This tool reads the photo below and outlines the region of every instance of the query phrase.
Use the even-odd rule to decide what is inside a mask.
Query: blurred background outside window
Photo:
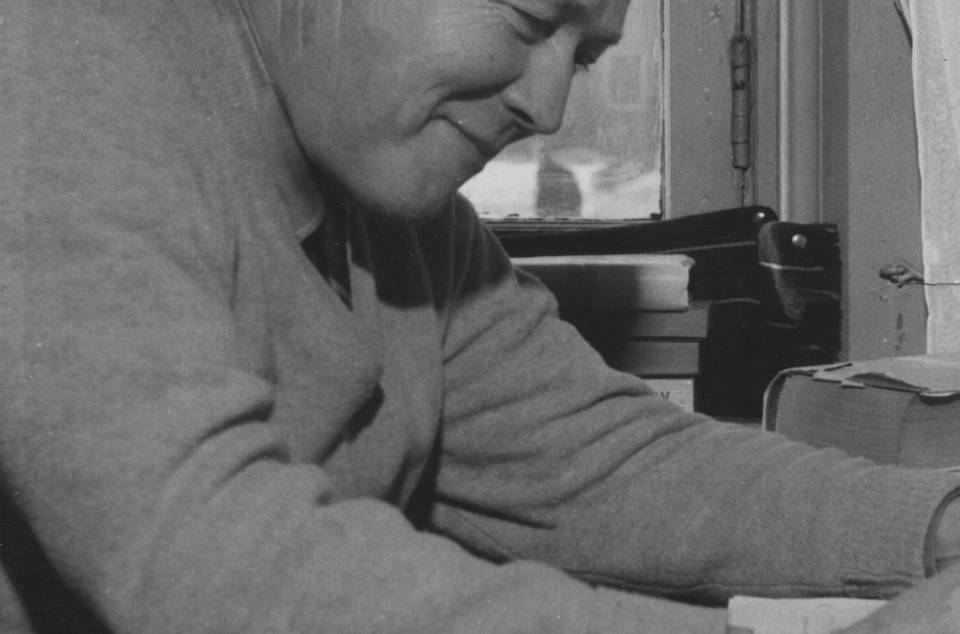
[[[566,219],[601,220],[657,218],[661,212],[663,112],[662,103],[662,54],[663,45],[661,0],[633,0],[626,19],[624,39],[586,72],[580,73],[574,80],[562,130],[555,135],[535,137],[510,146],[460,189],[471,200],[482,218],[490,220],[529,219],[559,220]]]

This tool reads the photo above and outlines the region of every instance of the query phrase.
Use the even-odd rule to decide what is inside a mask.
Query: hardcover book
[[[779,372],[766,390],[764,405],[764,428],[815,446],[833,446],[852,454],[869,458],[879,463],[928,468],[952,468],[960,465],[960,353],[887,358],[849,363],[793,368]]]
[[[675,340],[653,339],[634,340],[614,339],[596,339],[590,341],[611,368],[643,377],[694,377],[701,373],[700,357],[700,340]]]
[[[708,332],[710,302],[702,300],[693,300],[688,310],[668,311],[566,311],[561,305],[561,316],[576,326],[586,338],[600,337],[698,339],[706,339]]]
[[[555,294],[559,304],[567,311],[616,310],[630,311],[645,310],[687,310],[691,304],[688,289],[690,270],[694,262],[690,257],[680,254],[624,254],[620,255],[579,255],[512,258],[514,265],[538,278]]]

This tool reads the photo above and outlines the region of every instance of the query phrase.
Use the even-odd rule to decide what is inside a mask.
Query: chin
[[[461,182],[460,178],[442,174],[412,174],[410,178],[397,178],[382,174],[378,179],[373,173],[355,174],[345,174],[342,179],[329,172],[321,175],[325,194],[332,199],[348,200],[365,212],[383,221],[420,224],[436,220],[450,209]]]
[[[413,186],[399,185],[392,189],[383,187],[382,182],[377,184],[369,184],[351,189],[351,198],[365,211],[385,221],[419,224],[436,220],[450,209],[457,191],[457,187],[450,185],[441,186],[429,185],[419,189]]]
[[[384,221],[408,224],[425,224],[437,219],[449,210],[452,206],[455,193],[451,193],[440,199],[428,201],[421,200],[415,201],[402,201],[394,199],[388,200],[358,200],[359,205],[368,213]]]

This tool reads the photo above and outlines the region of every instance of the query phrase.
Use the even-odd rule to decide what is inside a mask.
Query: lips
[[[485,161],[488,161],[498,154],[501,148],[495,143],[487,140],[481,136],[464,127],[460,122],[449,118],[443,118],[451,125],[466,139],[474,146]]]

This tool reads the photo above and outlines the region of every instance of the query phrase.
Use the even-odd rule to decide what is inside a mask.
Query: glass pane
[[[660,213],[661,171],[661,71],[662,65],[661,0],[633,0],[627,18],[624,37],[620,44],[608,51],[593,68],[575,77],[563,128],[556,135],[535,137],[509,147],[462,187],[460,191],[473,202],[481,216],[487,219],[528,218],[556,219],[561,218],[604,219],[649,218]]]

